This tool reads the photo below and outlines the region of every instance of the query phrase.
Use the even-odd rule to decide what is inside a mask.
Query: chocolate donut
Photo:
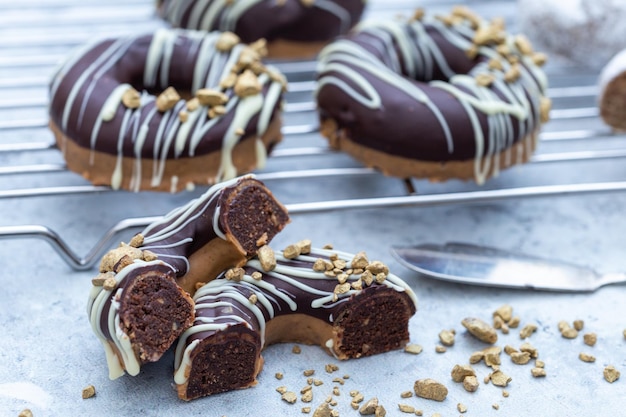
[[[241,44],[233,34],[162,29],[153,34],[117,39],[96,40],[76,51],[56,72],[50,86],[50,126],[55,134],[58,147],[63,153],[69,169],[82,175],[95,184],[108,185],[115,189],[177,191],[199,184],[210,184],[229,179],[263,166],[268,152],[280,139],[280,109],[285,81],[281,74],[261,62],[262,48]]]
[[[184,330],[192,324],[194,315],[193,303],[189,295],[194,293],[197,282],[208,282],[226,269],[242,265],[277,234],[289,221],[287,211],[260,181],[248,176],[223,182],[212,187],[200,197],[173,211],[148,226],[128,243],[110,251],[102,258],[99,275],[94,279],[87,310],[93,330],[104,345],[111,378],[115,379],[126,372],[132,375],[138,374],[141,364],[158,360]]]
[[[180,399],[188,400],[234,389],[249,387],[256,384],[256,378],[262,367],[261,349],[273,343],[294,342],[319,345],[338,359],[358,358],[401,348],[409,341],[408,321],[416,311],[418,301],[409,286],[398,277],[390,273],[385,265],[377,261],[370,263],[363,252],[355,255],[333,250],[310,248],[310,240],[295,245],[296,251],[275,252],[269,249],[260,252],[242,268],[229,270],[216,279],[201,287],[194,296],[196,317],[193,325],[180,336],[175,355],[175,381]]]
[[[349,31],[360,19],[366,4],[365,0],[253,0],[236,2],[223,0],[159,0],[158,5],[159,15],[176,27],[210,31],[214,30],[235,32],[244,42],[251,43],[264,38],[267,43],[270,58],[309,58],[314,56],[323,46],[336,37]]]
[[[451,15],[430,17],[419,9],[409,21],[380,21],[362,22],[345,38],[335,41],[321,52],[319,58],[316,95],[323,134],[334,148],[343,150],[370,167],[374,167],[389,175],[404,178],[416,177],[443,180],[450,178],[473,179],[480,184],[503,168],[527,161],[535,147],[541,124],[547,120],[550,106],[546,93],[547,78],[540,67],[545,61],[545,55],[535,52],[524,36],[506,34],[502,20],[485,21],[466,8],[454,7]]]

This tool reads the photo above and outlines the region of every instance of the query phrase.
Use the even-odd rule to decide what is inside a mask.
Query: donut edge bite
[[[225,269],[243,264],[274,237],[290,220],[286,209],[263,184],[250,174],[213,186],[201,196],[174,210],[149,225],[127,243],[122,243],[116,248],[109,251],[102,257],[98,275],[93,279],[87,307],[87,312],[92,329],[103,345],[111,379],[116,379],[126,373],[133,376],[138,374],[143,363],[158,361],[185,329],[194,322],[194,304],[190,294],[194,293],[198,281],[209,282]],[[245,232],[233,230],[244,228]]]
[[[114,189],[176,192],[233,178],[264,166],[273,147],[282,140],[281,117],[283,95],[287,85],[285,77],[276,69],[261,62],[266,50],[262,44],[245,45],[232,33],[209,33],[186,30],[159,29],[152,33],[127,37],[98,39],[84,45],[67,58],[54,75],[50,84],[49,126],[69,169],[96,185],[107,185]]]
[[[363,0],[329,0],[322,2],[311,0],[258,0],[247,3],[247,7],[234,7],[234,2],[219,2],[215,0],[203,1],[158,0],[156,6],[158,15],[174,27],[207,31],[217,30],[234,32],[246,42],[251,43],[263,39],[268,50],[267,57],[273,59],[313,59],[325,45],[337,37],[345,34],[358,23],[362,16],[367,2]]]
[[[479,185],[508,167],[527,162],[536,148],[541,125],[548,121],[551,103],[547,95],[547,77],[541,68],[547,59],[545,55],[535,51],[525,36],[507,34],[502,19],[486,21],[464,6],[456,6],[449,15],[429,17],[419,8],[412,18],[405,21],[363,21],[346,37],[330,44],[320,54],[317,75],[318,86],[315,93],[318,106],[321,132],[328,140],[331,147],[346,152],[364,164],[388,175],[403,178],[427,178],[433,181],[442,181],[453,178],[476,181]]]
[[[263,366],[262,350],[272,343],[293,342],[318,345],[339,360],[369,356],[401,348],[409,341],[408,321],[417,312],[417,298],[408,285],[379,261],[370,262],[363,251],[355,255],[334,250],[310,248],[311,241],[305,240],[297,243],[299,255],[294,256],[292,251],[262,251],[242,268],[228,270],[215,280],[199,288],[194,297],[196,316],[194,324],[181,335],[176,348],[174,377],[179,397],[185,401],[230,390],[250,387],[257,384],[257,377]]]

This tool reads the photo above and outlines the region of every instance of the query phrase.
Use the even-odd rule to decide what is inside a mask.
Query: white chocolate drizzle
[[[277,267],[269,272],[263,270],[258,259],[249,260],[246,266],[269,276],[301,291],[309,295],[300,298],[264,279],[257,280],[247,273],[239,282],[220,278],[212,281],[199,288],[194,296],[196,307],[196,322],[180,336],[175,353],[175,382],[180,385],[187,381],[191,364],[190,355],[198,342],[198,338],[188,343],[189,339],[203,332],[224,330],[229,327],[242,324],[251,329],[255,328],[254,324],[244,317],[254,318],[258,326],[262,348],[265,343],[265,324],[277,315],[276,308],[285,305],[293,312],[297,311],[300,304],[306,299],[311,304],[303,308],[326,309],[348,301],[351,296],[361,291],[355,289],[339,294],[307,284],[303,279],[330,281],[337,281],[336,277],[329,277],[322,272],[316,272],[310,266],[320,257],[327,258],[334,254],[349,263],[355,255],[339,251],[313,248],[309,254],[298,256],[295,261],[305,262],[305,265],[297,265],[283,256],[282,252],[275,251]],[[402,279],[395,275],[389,274],[381,284],[396,291],[406,293],[417,307],[417,299],[414,292]],[[240,314],[217,314],[213,317],[201,314],[203,309],[211,310],[221,306],[223,311],[240,312]],[[334,354],[335,341],[331,339],[325,342],[325,346]],[[256,294],[257,302],[252,304],[244,294]],[[359,279],[359,275],[350,275],[347,282],[353,282]],[[330,313],[326,320],[331,323],[335,320]]]
[[[477,183],[484,183],[492,165],[496,175],[500,153],[509,149],[516,140],[529,137],[529,148],[534,147],[540,123],[540,101],[545,94],[547,83],[546,75],[532,59],[517,48],[513,36],[507,34],[504,43],[521,64],[516,66],[520,72],[518,80],[504,80],[505,73],[513,66],[491,46],[477,46],[472,40],[476,31],[466,20],[449,26],[438,19],[426,16],[422,19],[409,22],[389,21],[367,21],[359,23],[352,33],[368,33],[371,45],[383,58],[376,56],[357,43],[349,39],[339,40],[328,46],[320,53],[318,67],[318,84],[315,94],[319,96],[320,91],[330,85],[339,88],[359,105],[375,110],[385,109],[385,102],[368,79],[377,79],[393,91],[408,95],[417,102],[425,105],[433,114],[439,124],[450,155],[455,148],[450,126],[456,123],[454,115],[442,108],[437,108],[425,92],[423,87],[436,88],[446,92],[459,102],[466,113],[463,117],[469,119],[475,140],[474,176]],[[447,61],[443,51],[428,31],[434,31],[460,51],[467,51],[472,47],[476,47],[479,63],[472,68],[468,74],[456,74]],[[494,82],[489,86],[479,85],[474,77],[479,74],[493,75]],[[489,59],[498,59],[503,67],[502,71],[491,69],[488,65]],[[479,113],[486,115],[488,130],[484,132],[480,124]],[[434,80],[436,67],[443,73],[447,81]],[[490,24],[481,20],[480,29]],[[415,118],[415,113],[406,116]],[[427,137],[420,140],[433,140]]]
[[[126,108],[121,101],[124,93],[132,87],[127,83],[111,84],[112,72],[126,59],[127,53],[141,37],[130,37],[111,41],[101,40],[78,50],[57,72],[51,84],[51,101],[59,108],[59,126],[63,132],[71,131],[70,136],[85,134],[91,151],[90,164],[94,163],[95,151],[114,148],[105,142],[115,140],[117,162],[111,178],[111,187],[118,190],[126,178],[132,191],[139,191],[142,183],[142,161],[152,160],[152,175],[149,179],[150,186],[157,187],[169,178],[164,178],[167,163],[172,157],[177,158],[198,156],[198,146],[209,141],[220,142],[221,164],[213,170],[219,174],[206,175],[208,184],[237,177],[238,173],[232,158],[233,148],[244,138],[251,137],[258,141],[267,131],[271,118],[282,99],[283,84],[262,73],[257,78],[264,91],[241,100],[231,90],[220,87],[220,82],[232,71],[245,45],[237,44],[228,52],[218,51],[215,46],[220,34],[194,31],[159,29],[151,36],[144,63],[138,63],[143,69],[143,88],[157,90],[169,87],[171,69],[178,64],[173,59],[184,38],[189,46],[189,56],[196,56],[193,66],[193,79],[189,82],[192,94],[200,88],[206,88],[223,91],[229,98],[224,115],[208,118],[208,107],[200,105],[197,109],[188,112],[188,118],[184,123],[179,120],[179,112],[185,109],[185,101],[181,100],[165,112],[155,111],[155,97],[142,90],[139,109]],[[85,61],[88,54],[92,54],[99,49],[99,55],[72,81],[67,75]],[[107,96],[100,108],[95,109],[91,98],[97,92],[101,94],[103,90]],[[217,124],[228,118],[234,119],[231,124],[220,129],[227,129],[224,138],[217,134]],[[131,172],[122,172],[123,157],[134,160]],[[257,157],[260,164],[265,163],[266,151],[260,152],[257,146]],[[85,126],[85,117],[89,113],[94,120],[92,126]],[[256,116],[259,120],[255,126],[251,123]],[[124,153],[130,147],[132,152]]]

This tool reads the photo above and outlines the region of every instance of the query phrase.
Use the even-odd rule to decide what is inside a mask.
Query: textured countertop
[[[336,408],[341,416],[359,415],[350,406],[350,390],[359,390],[366,399],[377,397],[390,416],[406,415],[397,410],[399,402],[423,410],[424,415],[458,416],[457,402],[467,405],[467,416],[528,416],[623,415],[626,389],[625,286],[609,286],[591,294],[567,294],[482,288],[441,282],[416,275],[395,262],[388,249],[395,244],[458,241],[483,244],[579,263],[605,272],[626,270],[626,192],[531,198],[513,198],[469,204],[459,203],[294,213],[292,222],[272,243],[276,249],[306,237],[319,246],[328,243],[348,252],[366,251],[371,258],[382,260],[409,283],[419,297],[419,310],[410,323],[411,342],[424,346],[419,356],[398,351],[364,359],[338,362],[315,346],[303,346],[300,354],[292,353],[293,344],[272,345],[264,351],[265,365],[255,388],[216,395],[187,403],[178,399],[173,388],[171,351],[158,363],[144,366],[139,376],[109,381],[103,351],[86,318],[86,300],[94,270],[74,271],[44,239],[3,238],[0,248],[0,324],[0,416],[14,416],[27,407],[37,416],[186,416],[300,415],[304,403],[287,404],[275,389],[282,384],[295,393],[307,384],[302,372],[310,368],[324,384],[314,387],[313,409],[320,404],[339,386]],[[60,0],[54,7],[29,0],[17,6],[0,3],[0,104],[36,99],[45,104],[28,106],[0,106],[0,145],[52,141],[52,135],[42,126],[10,128],[11,123],[45,119],[46,80],[57,58],[64,55],[75,42],[97,32],[128,33],[159,27],[148,0],[121,2]],[[23,196],[18,190],[61,185],[86,185],[83,180],[71,173],[1,175],[0,226],[44,225],[57,232],[78,256],[85,256],[110,228],[122,219],[159,215],[197,195],[201,190],[176,195],[147,193],[104,192]],[[469,315],[489,320],[495,308],[509,303],[524,325],[534,323],[539,329],[527,341],[537,348],[548,376],[533,379],[530,365],[515,365],[503,353],[501,369],[512,377],[505,398],[502,389],[481,381],[491,371],[483,364],[474,365],[481,383],[477,392],[469,393],[449,377],[454,364],[467,364],[470,354],[487,346],[467,334],[460,321]],[[569,184],[625,180],[626,168],[622,158],[598,158],[575,160],[569,157],[560,162],[535,162],[506,171],[482,187],[454,181],[442,184],[414,181],[417,191],[423,195],[551,184]],[[403,195],[403,182],[375,174],[297,179],[268,179],[266,183],[285,204],[341,199]],[[557,117],[544,128],[548,138],[563,136],[567,139],[542,141],[537,155],[558,155],[564,152],[624,149],[626,137],[618,135],[571,139],[584,130],[609,132],[597,117]],[[587,86],[593,92],[583,97],[555,99],[555,110],[595,106],[596,73],[554,60],[548,66],[552,87]],[[259,174],[306,168],[360,167],[349,156],[329,155],[273,158]],[[38,151],[2,151],[0,160],[3,167],[63,162],[55,149]],[[399,397],[420,378],[433,378],[445,384],[450,392],[444,402]],[[516,3],[508,1],[465,2],[486,16],[506,16],[511,25],[516,26]],[[278,149],[325,145],[318,134],[290,135]],[[575,340],[562,339],[557,327],[558,321],[584,320],[585,328]],[[456,343],[444,353],[435,353],[440,330],[456,329]],[[603,379],[602,369],[611,363],[622,372],[622,378],[610,385]],[[498,345],[520,347],[519,328],[500,336]],[[288,126],[316,122],[313,112],[287,116]],[[371,1],[375,15],[393,15],[418,1],[382,11],[382,1]],[[584,332],[596,332],[599,340],[594,348],[582,344]],[[82,388],[94,384],[97,396],[82,400]],[[595,355],[596,363],[585,363],[578,359],[580,351]],[[127,230],[116,239],[127,241],[138,230]],[[338,364],[339,370],[331,374],[323,370],[327,363]],[[305,94],[292,93],[287,100],[301,101]],[[74,23],[54,24],[56,16]],[[436,10],[447,10],[452,3],[439,4]],[[332,379],[349,376],[342,385]],[[274,376],[278,371],[285,375],[279,382]]]

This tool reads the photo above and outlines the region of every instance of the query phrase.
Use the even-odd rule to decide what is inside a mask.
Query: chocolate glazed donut
[[[370,262],[363,252],[355,255],[333,250],[311,248],[309,240],[293,245],[298,249],[280,252],[262,251],[242,268],[227,271],[215,280],[198,289],[194,297],[196,318],[193,325],[181,335],[176,349],[175,362],[175,380],[180,398],[186,400],[254,385],[263,363],[260,350],[273,343],[294,342],[319,345],[338,359],[358,358],[401,348],[409,341],[408,322],[417,310],[417,301],[414,293],[404,281],[389,272],[386,266],[378,261]]]
[[[142,364],[157,361],[186,328],[192,324],[194,316],[193,301],[189,295],[194,293],[197,283],[210,281],[225,269],[242,265],[277,234],[290,221],[286,210],[261,182],[249,176],[223,182],[212,187],[200,197],[174,210],[148,226],[128,243],[111,250],[102,258],[99,275],[93,280],[87,310],[92,329],[104,346],[110,378],[115,379],[124,374],[138,375]]]
[[[247,0],[234,2],[225,0],[159,0],[158,5],[159,14],[175,27],[208,31],[217,30],[234,32],[245,42],[250,43],[262,38],[268,41],[269,58],[297,58],[312,57],[327,43],[339,35],[347,33],[359,20],[365,8],[366,0]]]
[[[71,170],[81,174],[93,183],[135,191],[152,190],[175,192],[199,184],[210,184],[229,179],[264,165],[267,153],[281,138],[279,113],[285,81],[282,75],[260,62],[265,49],[262,44],[245,46],[231,33],[211,33],[163,29],[152,34],[126,38],[99,40],[90,43],[75,52],[57,71],[50,86],[50,126]]]
[[[318,69],[316,94],[323,133],[333,147],[344,150],[365,164],[379,169],[386,174],[403,178],[417,177],[444,180],[450,178],[473,179],[480,184],[503,168],[527,161],[535,147],[540,127],[548,118],[550,102],[546,97],[547,79],[540,67],[545,62],[546,56],[535,51],[523,35],[513,36],[504,32],[504,22],[498,19],[488,22],[478,17],[465,7],[455,7],[451,15],[428,18],[421,9],[407,22],[362,22],[348,36],[329,45],[320,53]]]

